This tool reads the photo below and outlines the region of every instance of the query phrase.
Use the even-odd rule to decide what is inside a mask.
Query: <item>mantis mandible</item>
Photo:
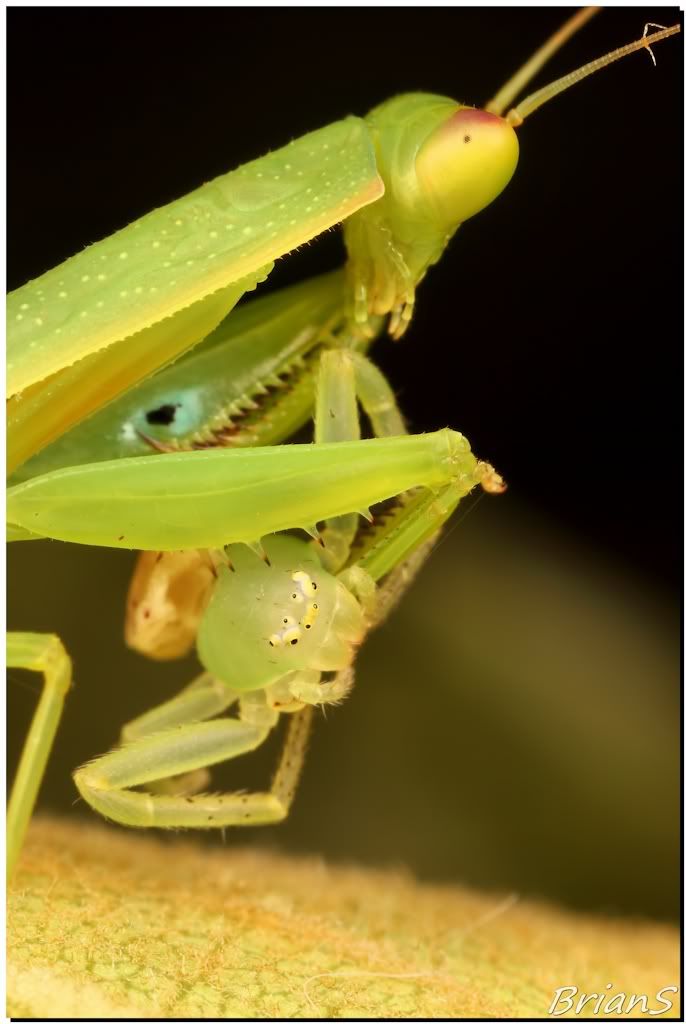
[[[498,116],[541,63],[539,59],[489,106],[493,114],[485,115],[441,98],[414,96],[384,104],[371,117],[374,146],[363,123],[354,118],[317,133],[322,155],[321,184],[306,186],[325,200],[321,206],[291,204],[298,182],[263,188],[255,179],[282,166],[259,161],[243,169],[234,194],[236,210],[250,206],[250,221],[239,229],[249,238],[215,274],[213,244],[203,249],[195,234],[183,239],[186,212],[195,217],[194,197],[157,213],[173,219],[165,229],[159,219],[129,229],[15,293],[9,322],[22,328],[9,352],[13,397],[10,406],[10,466],[17,466],[71,426],[212,331],[243,292],[263,276],[271,260],[344,218],[350,254],[345,323],[354,325],[347,346],[361,349],[374,331],[374,318],[390,314],[390,331],[399,337],[410,320],[415,288],[458,224],[488,203],[506,184],[517,160],[516,139],[511,127],[527,114],[526,102],[506,120]],[[76,471],[58,470],[11,489],[10,520],[21,534],[154,550],[222,546],[235,541],[260,541],[243,526],[232,527],[224,504],[218,504],[214,522],[182,515],[166,539],[155,520],[161,487],[167,503],[177,506],[223,463],[230,465],[233,480],[240,464],[247,487],[266,486],[253,452],[211,451],[202,456],[184,452],[156,460],[143,473],[126,459]],[[268,459],[300,461],[296,501],[289,507],[281,485],[252,507],[260,513],[260,535],[357,513],[361,508],[415,485],[451,487],[453,481],[433,475],[444,458],[447,435],[427,435],[427,439],[397,439],[397,444],[354,441],[335,450],[265,451]],[[53,666],[45,691],[59,705],[69,667],[51,637],[32,643],[26,634],[10,652],[10,662],[40,669]],[[394,131],[406,114],[410,121],[421,113],[422,125],[412,144],[421,196],[408,192],[402,164],[403,133]],[[337,477],[348,452],[350,460],[343,496],[320,495],[311,490],[315,468],[328,463]],[[393,480],[375,481],[390,452],[419,453],[424,462],[399,466]],[[295,152],[306,152],[305,164],[316,158],[310,136],[278,159],[298,174]],[[168,243],[179,257],[177,281],[164,271],[165,242],[155,231],[173,233]],[[329,149],[354,156],[335,179],[324,166]],[[118,508],[112,522],[107,520],[106,502],[131,486],[129,509]],[[51,712],[41,726],[43,765],[58,715]],[[351,489],[364,450],[370,461],[369,482]],[[139,267],[128,262],[151,224],[150,254],[141,247]],[[17,795],[18,818],[27,821],[33,797]],[[415,244],[428,212],[440,227]],[[240,228],[233,213],[206,232]],[[69,315],[56,325],[48,318],[68,300]],[[461,162],[460,175],[443,190],[449,168]],[[665,36],[660,31],[632,45],[636,50]],[[28,774],[36,789],[42,768],[36,761]],[[497,159],[484,170],[484,157],[495,150]],[[269,221],[270,203],[284,210]],[[269,518],[265,508],[279,505],[277,518]],[[97,522],[93,517],[94,500],[100,503]],[[160,262],[147,270],[158,249]],[[88,262],[97,258],[107,270]]]

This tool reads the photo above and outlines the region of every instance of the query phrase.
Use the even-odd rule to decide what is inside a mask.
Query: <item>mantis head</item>
[[[437,221],[448,230],[477,213],[491,203],[507,185],[515,171],[519,153],[518,141],[512,126],[504,119],[496,115],[473,108],[461,106],[434,129],[418,150],[415,162],[417,181],[433,208]]]
[[[398,247],[417,278],[422,275],[418,267],[411,267],[416,259],[425,260],[427,248],[440,250],[459,224],[481,210],[496,198],[512,177],[518,160],[518,141],[512,126],[503,118],[438,95],[411,93],[394,97],[371,112],[368,118],[374,139],[378,164],[386,189],[381,211]]]
[[[350,259],[351,292],[355,297],[354,320],[363,326],[370,315],[392,314],[388,329],[392,337],[400,337],[411,320],[416,285],[438,259],[458,225],[490,204],[510,181],[518,160],[518,142],[512,126],[503,118],[434,94],[410,93],[394,97],[371,111],[367,119],[375,149],[378,169],[384,183],[384,196],[377,202],[355,213],[343,226]]]
[[[640,49],[650,49],[650,45],[680,31],[679,24],[669,28],[647,25],[641,38],[583,66],[527,96],[514,107],[510,104],[560,46],[599,10],[587,7],[573,16],[510,78],[482,111],[437,95],[413,93],[397,96],[371,111],[367,119],[385,192],[379,201],[355,213],[343,227],[350,260],[351,293],[355,296],[353,309],[354,321],[363,328],[370,314],[392,314],[387,331],[396,339],[404,333],[412,317],[416,286],[439,257],[457,227],[496,199],[512,177],[518,161],[519,145],[514,131],[531,113],[591,74]],[[648,34],[650,26],[660,31]]]

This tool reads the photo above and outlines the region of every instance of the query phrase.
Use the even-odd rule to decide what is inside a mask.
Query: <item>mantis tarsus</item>
[[[391,305],[395,306],[397,313],[397,322],[396,327],[400,323],[403,313],[403,309],[409,308],[409,303],[408,299],[401,297],[401,302],[391,302]],[[307,525],[307,523],[293,522],[292,525]],[[127,546],[126,541],[129,538],[124,537],[122,546]],[[357,258],[356,265],[360,265],[360,258],[358,253]],[[321,518],[315,511],[313,514],[313,518]],[[382,306],[378,311],[384,312],[388,310]],[[160,544],[152,544],[148,546],[154,547],[157,546],[159,547],[163,545]],[[421,265],[418,272],[421,277],[422,271]],[[348,509],[349,512],[355,511],[355,509]],[[14,315],[22,315],[22,313],[18,312]],[[102,543],[101,539],[99,542],[95,540],[95,543]],[[178,545],[176,538],[174,544]],[[465,134],[469,135],[471,132],[466,132]],[[95,400],[96,402],[99,400],[96,396]],[[252,538],[252,540],[258,540],[258,538]],[[243,538],[242,539],[248,540],[251,538]],[[113,543],[117,539],[113,538]],[[192,541],[188,542],[191,546]],[[205,542],[205,538],[203,538],[203,542]],[[59,534],[54,535],[59,537]],[[144,545],[140,544],[141,548]],[[25,440],[27,436],[25,433]],[[374,500],[373,498],[368,500]],[[416,482],[421,482],[420,480]],[[380,497],[385,497],[384,495]],[[79,539],[75,537],[74,539]],[[472,212],[471,210],[468,212]]]

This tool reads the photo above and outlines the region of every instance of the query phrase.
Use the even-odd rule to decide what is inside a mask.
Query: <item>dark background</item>
[[[367,655],[390,673],[395,651],[399,676],[370,680],[318,733],[294,818],[279,829],[238,838],[363,860],[404,863],[421,875],[540,894],[580,905],[665,916],[676,912],[676,613],[680,575],[682,371],[682,44],[679,37],[656,45],[657,69],[642,52],[587,81],[535,114],[519,131],[521,155],[515,178],[495,204],[466,224],[421,287],[413,327],[400,344],[382,341],[375,356],[392,381],[413,431],[455,426],[511,481],[507,499],[482,503],[444,547],[444,558],[387,632],[389,646]],[[128,222],[224,171],[348,113],[361,113],[396,92],[420,89],[483,104],[565,17],[556,9],[13,9],[9,9],[8,286],[14,288]],[[69,705],[42,804],[68,811],[73,798],[68,769],[114,743],[120,723],[174,691],[193,669],[149,666],[122,649],[120,626],[130,555],[28,543],[12,554],[9,620],[18,628],[58,630],[77,657],[77,687]],[[646,20],[668,25],[679,19],[678,8],[609,9],[591,22],[538,77],[535,87],[641,34]],[[489,695],[482,708],[471,706],[469,678],[446,698],[421,659],[446,645],[446,661],[494,642],[513,674],[489,692],[492,667],[472,664],[474,688]],[[541,693],[564,677],[579,650],[588,653],[584,667],[561,685],[575,693],[580,734],[560,728],[560,745],[535,745],[551,724],[540,709]],[[267,286],[278,287],[341,263],[341,240],[331,234],[278,265]],[[550,624],[541,618],[553,602],[566,639],[526,679],[540,679],[540,690],[518,677]],[[35,681],[15,674],[11,761],[26,727]],[[422,621],[442,581],[457,581],[458,594]],[[651,746],[625,747],[650,716],[658,705]],[[555,828],[561,802],[575,818],[573,835]],[[602,665],[614,627],[603,616],[616,614],[615,662]],[[506,625],[532,642],[522,650],[507,647]],[[624,687],[633,665],[636,675],[630,726]],[[523,732],[515,686],[533,715]],[[444,622],[443,638],[421,632]],[[598,773],[577,786],[577,769]],[[429,790],[441,798],[417,811]],[[417,677],[402,677],[409,658]],[[654,652],[644,665],[637,649]]]

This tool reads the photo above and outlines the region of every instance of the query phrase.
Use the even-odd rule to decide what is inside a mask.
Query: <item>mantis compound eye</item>
[[[511,125],[502,117],[473,108],[461,107],[430,134],[419,149],[416,159],[416,171],[418,183],[429,199],[438,218],[446,227],[453,227],[480,211],[497,197],[509,182],[517,165],[519,150],[517,137]]]
[[[264,548],[269,560],[269,565],[247,547],[231,544],[230,556],[234,572],[221,568],[212,597],[199,627],[197,646],[198,654],[206,669],[235,689],[245,691],[265,686],[294,671],[337,671],[350,665],[366,628],[359,603],[339,580],[324,570],[316,553],[308,543],[289,536],[273,535],[264,539]]]

